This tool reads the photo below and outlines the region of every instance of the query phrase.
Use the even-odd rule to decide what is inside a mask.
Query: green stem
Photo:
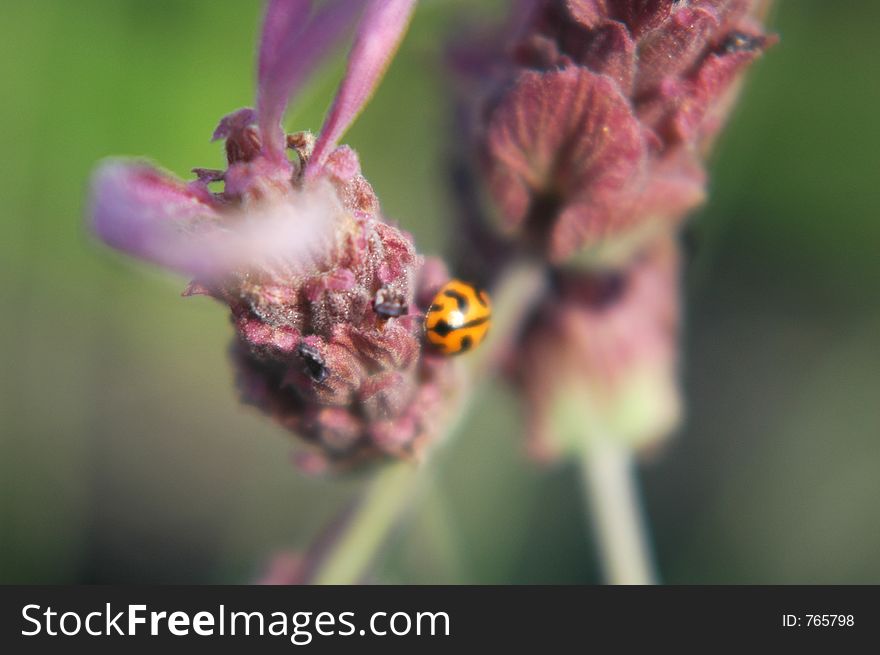
[[[322,555],[320,564],[312,580],[315,584],[356,584],[362,580],[392,531],[418,494],[421,480],[425,473],[420,465],[409,462],[395,462],[385,466],[376,473],[363,498],[334,544]],[[471,406],[480,382],[496,368],[502,355],[511,344],[521,323],[543,291],[546,282],[543,268],[539,263],[520,262],[507,271],[501,278],[502,282],[494,292],[493,331],[486,344],[468,357],[470,383],[467,388],[461,389],[453,401],[446,433],[438,439],[438,443],[449,443],[459,429]]]
[[[376,474],[344,532],[324,556],[323,562],[312,581],[316,584],[350,584],[360,582],[392,528],[410,505],[417,485],[418,468],[410,462],[400,461],[387,465]]]
[[[581,470],[586,502],[591,511],[593,526],[605,579],[610,584],[624,584],[637,585],[656,584],[657,578],[638,492],[632,450],[627,445],[618,443],[611,439],[601,439],[584,448],[581,457]]]

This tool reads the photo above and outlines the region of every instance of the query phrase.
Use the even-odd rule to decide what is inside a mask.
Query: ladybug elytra
[[[491,324],[491,307],[488,294],[472,285],[457,279],[453,279],[441,288],[434,298],[426,314],[424,325],[427,342],[435,349],[444,355],[454,355],[466,352],[476,347],[485,337]]]

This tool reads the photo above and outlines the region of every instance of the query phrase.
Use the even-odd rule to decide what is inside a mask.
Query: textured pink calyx
[[[302,310],[287,314],[303,334],[294,350],[281,351],[275,344],[279,341],[278,327],[256,331],[250,325],[261,322],[246,305],[242,307],[241,337],[235,355],[242,399],[272,416],[280,424],[306,438],[320,449],[324,461],[344,465],[382,455],[414,457],[438,428],[438,417],[454,383],[448,363],[421,355],[418,314],[406,309],[400,317],[379,316],[372,311],[372,305],[357,301],[337,304],[343,297],[359,297],[363,290],[364,271],[354,271],[358,284],[343,295],[330,289],[313,297]],[[428,278],[418,281],[414,294],[398,280],[393,286],[419,312],[425,311],[418,301],[436,291],[433,263]],[[321,318],[341,309],[350,317],[347,321],[325,320]],[[367,263],[373,259],[370,255],[360,258]],[[436,279],[449,279],[441,274]]]
[[[501,99],[491,117],[487,140],[487,157],[490,186],[504,212],[509,228],[526,231],[546,243],[552,259],[564,259],[587,238],[597,238],[611,229],[610,211],[638,175],[645,153],[640,127],[628,103],[609,79],[578,66],[545,73],[529,72],[522,73],[511,90]]]
[[[483,75],[481,96],[472,84],[467,95],[483,104],[470,110],[481,163],[506,233],[558,264],[583,251],[581,261],[589,265],[629,258],[659,228],[672,229],[704,196],[703,160],[710,140],[723,125],[741,72],[773,42],[751,15],[757,3],[751,0],[537,0],[519,5],[519,30],[505,46],[462,49],[478,61],[467,66]]]
[[[662,80],[678,75],[691,67],[703,51],[710,38],[721,25],[717,13],[705,8],[697,7],[682,9],[675,13],[658,29],[645,36],[638,48],[639,64],[635,90],[638,95],[652,91]]]
[[[602,0],[567,0],[566,5],[571,14],[579,23],[588,28],[593,28],[600,24],[600,22],[608,17],[607,12],[606,3]]]
[[[663,87],[653,103],[646,103],[641,113],[655,124],[657,130],[670,142],[699,143],[715,135],[724,124],[727,109],[728,93],[740,75],[767,47],[775,42],[775,37],[769,37],[747,27],[728,33],[719,44],[706,54],[695,71],[678,81]]]
[[[609,0],[609,3],[617,18],[627,24],[635,38],[659,26],[668,19],[677,4],[682,4],[677,0]]]
[[[404,35],[416,0],[371,0],[367,6],[348,61],[348,67],[336,97],[324,123],[308,168],[308,173],[314,173],[324,162],[326,157],[366,104],[388,66]]]
[[[677,0],[565,0],[566,7],[574,19],[588,29],[593,29],[609,19],[622,21],[635,36],[655,28],[668,18]]]
[[[582,46],[580,59],[581,63],[594,72],[607,75],[615,81],[622,93],[627,94],[631,93],[636,71],[636,47],[626,27],[618,22],[609,22],[596,29],[594,36]]]

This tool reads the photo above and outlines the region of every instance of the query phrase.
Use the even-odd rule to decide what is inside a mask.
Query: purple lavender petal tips
[[[364,14],[349,59],[348,68],[326,119],[315,147],[314,155],[309,166],[309,174],[323,164],[328,155],[368,101],[385,72],[405,33],[415,4],[415,0],[370,0]]]

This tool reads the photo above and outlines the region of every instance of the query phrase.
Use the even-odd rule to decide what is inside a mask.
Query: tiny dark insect
[[[761,36],[753,36],[742,32],[734,31],[728,35],[722,43],[720,48],[723,53],[730,54],[738,52],[752,52],[760,49],[765,46],[766,39]]]
[[[319,351],[311,345],[301,342],[297,349],[298,355],[302,358],[305,365],[305,369],[311,379],[316,382],[321,382],[326,379],[328,372],[323,358]]]
[[[373,307],[376,314],[385,319],[400,316],[406,314],[408,306],[404,297],[398,292],[393,291],[386,287],[382,287],[376,293],[373,303]]]

